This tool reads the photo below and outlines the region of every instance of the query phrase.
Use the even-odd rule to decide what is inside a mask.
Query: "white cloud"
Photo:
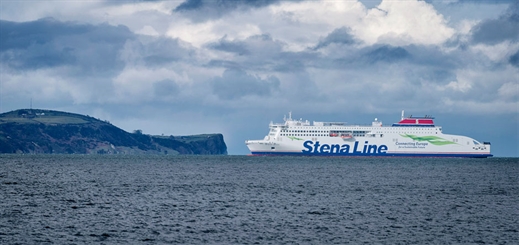
[[[500,87],[498,91],[499,97],[500,100],[511,101],[516,100],[514,101],[519,101],[519,82],[517,81],[512,81],[514,82],[509,82],[504,84]],[[517,109],[519,113],[519,106]]]
[[[173,38],[178,38],[191,44],[197,47],[199,47],[204,44],[210,42],[219,38],[220,37],[211,30],[214,28],[215,23],[211,22],[197,23],[193,23],[188,20],[182,20],[182,21],[171,23],[169,28],[166,34],[166,36]]]
[[[454,34],[454,30],[448,26],[442,15],[437,13],[433,7],[424,1],[382,1],[378,8],[367,9],[360,1],[309,1],[297,2],[283,1],[279,4],[244,12],[236,12],[228,15],[219,20],[202,23],[191,23],[186,20],[173,22],[168,32],[169,36],[181,38],[198,46],[205,42],[227,35],[231,39],[243,39],[249,36],[269,33],[273,38],[287,43],[287,51],[299,51],[315,44],[319,38],[326,35],[335,29],[346,26],[351,28],[356,36],[367,44],[380,43],[396,45],[417,44],[439,44],[450,38]]]
[[[481,53],[488,57],[490,62],[495,62],[506,61],[510,55],[516,53],[519,49],[519,43],[513,43],[509,41],[505,41],[494,45],[478,44],[470,47],[475,53]]]
[[[172,22],[166,34],[169,37],[174,38],[178,38],[191,44],[199,48],[205,44],[216,41],[223,37],[230,39],[244,39],[250,36],[261,34],[261,32],[257,25],[236,19],[231,18],[231,19],[220,20],[198,23],[194,23],[186,19],[180,21]]]
[[[157,1],[159,2],[129,2],[122,4],[111,5],[107,5],[99,10],[95,10],[95,12],[101,12],[107,15],[114,16],[129,16],[133,15],[137,13],[146,12],[151,12],[150,15],[159,13],[166,15],[170,15],[172,9],[179,5],[179,1],[169,1],[163,2]]]
[[[477,25],[480,22],[473,20],[461,20],[456,26],[457,33],[461,35],[469,35],[473,27]]]
[[[455,91],[463,92],[464,93],[469,91],[472,87],[471,81],[470,81],[466,79],[462,78],[455,81],[452,81],[445,86],[446,88],[451,89]]]
[[[315,45],[318,41],[320,37],[325,36],[336,28],[347,26],[355,26],[359,24],[359,20],[365,15],[366,8],[359,1],[309,1],[297,2],[283,1],[278,5],[274,5],[269,8],[269,16],[267,16],[267,22],[261,25],[263,31],[269,33],[276,39],[286,42],[288,51],[299,51]]]
[[[327,25],[328,30],[318,30],[319,31],[330,31],[338,27],[354,23],[365,14],[366,8],[359,1],[314,1],[292,2],[287,1],[280,4],[271,6],[270,11],[276,21],[282,22],[287,24],[291,23],[299,25],[309,26],[323,24]],[[309,30],[312,31],[318,31],[316,30]]]
[[[160,35],[152,26],[146,25],[141,29],[136,31],[135,33],[143,35],[154,36],[156,37]]]
[[[468,113],[482,114],[486,113],[497,114],[515,113],[519,111],[519,86],[515,78],[519,77],[519,71],[515,68],[509,66],[504,69],[497,71],[479,70],[473,66],[470,70],[461,70],[457,71],[457,80],[450,83],[444,86],[437,87],[439,92],[437,95],[442,97],[442,102],[453,111],[462,111]],[[456,93],[449,93],[451,91]]]
[[[102,0],[91,0],[87,1],[69,1],[71,2],[63,1],[0,1],[0,15],[2,20],[6,20],[20,22],[32,21],[43,18],[50,17],[61,20],[78,20],[78,17],[83,16],[93,9],[101,8],[105,2]],[[83,20],[88,19],[86,16]]]
[[[8,8],[16,13],[16,9],[23,9],[23,13],[14,15],[6,10],[2,11],[3,19],[19,21],[33,20],[50,16],[65,21],[82,21],[95,24],[105,22],[114,25],[125,25],[135,32],[144,35],[165,35],[175,38],[179,38],[197,47],[225,36],[230,39],[244,39],[250,36],[268,33],[275,39],[287,42],[286,50],[298,51],[314,45],[318,42],[319,38],[326,35],[335,29],[346,26],[351,28],[356,36],[368,44],[381,43],[400,45],[412,43],[419,44],[437,44],[443,42],[453,34],[453,30],[447,26],[442,16],[436,12],[432,6],[422,1],[383,1],[378,7],[367,10],[360,1],[308,1],[298,2],[284,1],[266,8],[259,8],[241,12],[237,11],[224,16],[220,19],[199,23],[193,22],[171,11],[182,1],[164,2],[146,2],[115,4],[110,4],[103,1],[88,1],[86,2],[62,2],[58,5],[31,2],[31,7],[19,7],[28,3],[7,4]]]
[[[170,11],[181,3],[180,1],[148,1],[146,2],[138,2],[140,3],[129,2],[122,4],[107,4],[98,8],[91,9],[85,13],[85,19],[91,23],[108,23],[112,25],[122,25],[126,26],[131,30],[139,34],[150,35],[164,35],[167,33],[170,23],[173,23],[184,20],[179,16],[172,15]]]
[[[429,4],[423,1],[396,1],[384,0],[377,8],[373,8],[368,11],[367,15],[363,20],[361,26],[353,26],[351,27],[359,37],[368,44],[379,43],[384,43],[394,45],[420,44],[429,45],[435,45],[440,44],[447,40],[454,34],[454,30],[448,26],[442,15],[437,13],[435,9]]]

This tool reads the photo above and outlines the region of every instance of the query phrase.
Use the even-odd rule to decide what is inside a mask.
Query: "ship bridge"
[[[402,111],[402,116],[401,120],[397,123],[392,124],[393,127],[435,127],[433,119],[435,118],[433,117],[428,115],[422,116],[417,116],[419,117],[414,116],[404,117],[404,111]]]

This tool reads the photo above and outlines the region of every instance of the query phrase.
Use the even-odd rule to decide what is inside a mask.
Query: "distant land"
[[[207,134],[184,136],[160,136],[143,134],[141,130],[136,130],[132,133],[127,132],[113,125],[107,121],[103,121],[89,116],[59,111],[36,109],[21,109],[0,114],[0,153],[35,154],[151,154],[174,155],[227,155],[227,147],[221,134]]]

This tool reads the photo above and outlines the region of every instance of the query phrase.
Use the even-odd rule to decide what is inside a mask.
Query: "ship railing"
[[[286,126],[285,123],[271,123],[273,122],[269,123],[269,127],[282,127]]]
[[[335,122],[314,122],[314,125],[312,126],[324,126],[328,127],[339,126],[356,127],[371,127],[374,125],[370,124],[352,124],[344,123],[340,124]],[[333,124],[330,124],[331,123]]]

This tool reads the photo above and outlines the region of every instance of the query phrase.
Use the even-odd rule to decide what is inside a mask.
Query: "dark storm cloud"
[[[80,24],[72,22],[62,22],[49,18],[28,22],[20,22],[0,21],[1,28],[0,43],[0,58],[2,62],[13,68],[30,70],[45,67],[52,67],[66,65],[79,67],[84,72],[106,72],[115,69],[120,69],[123,64],[118,58],[118,54],[127,40],[133,39],[134,35],[129,29],[123,26],[113,26],[105,24],[97,25]]]
[[[509,40],[515,42],[519,41],[519,2],[516,1],[515,3],[511,4],[505,13],[497,19],[487,20],[483,21],[477,25],[472,29],[472,41],[475,43],[482,43],[491,45],[499,43],[503,41]]]
[[[518,51],[509,58],[509,63],[517,67],[519,67],[519,51]]]
[[[205,8],[216,8],[224,10],[225,8],[230,10],[235,9],[241,6],[245,6],[253,8],[268,6],[268,5],[279,2],[279,0],[187,0],[180,5],[174,10],[178,12],[197,10]]]
[[[385,46],[378,47],[365,53],[362,58],[365,62],[373,64],[379,62],[395,62],[407,59],[411,56],[409,52],[404,48],[400,47],[394,47],[385,45]]]
[[[245,71],[238,69],[226,69],[221,77],[214,78],[212,85],[213,92],[221,98],[230,100],[233,99],[237,99],[249,95],[264,96],[268,96],[274,91],[279,89],[280,81],[276,77],[272,76],[266,79],[262,79],[258,77],[247,74]]]
[[[346,28],[340,28],[333,31],[314,46],[298,52],[283,51],[283,43],[274,40],[267,35],[252,36],[243,40],[228,40],[224,38],[207,46],[212,49],[238,54],[225,60],[211,60],[207,66],[231,68],[249,69],[261,71],[272,71],[285,73],[300,72],[313,67],[321,69],[341,69],[368,70],[370,65],[379,64],[391,64],[401,62],[408,64],[426,67],[430,67],[431,73],[427,75],[429,80],[447,80],[452,79],[454,70],[463,65],[463,58],[466,53],[462,51],[447,53],[441,51],[438,47],[419,45],[399,46],[381,45],[377,44],[361,48],[357,48],[352,45],[356,42],[351,36]],[[332,57],[316,51],[316,47],[329,49],[328,53],[333,53]],[[348,48],[341,46],[330,46],[331,43],[345,44]]]
[[[319,41],[319,43],[312,49],[316,50],[327,46],[333,43],[338,44],[343,44],[348,45],[353,44],[357,42],[354,37],[351,33],[351,29],[349,28],[344,27],[336,29],[323,39]]]
[[[228,40],[223,38],[206,46],[209,48],[235,54],[237,55],[229,60],[213,60],[208,63],[209,66],[213,66],[231,68],[246,67],[253,70],[290,72],[303,70],[307,60],[311,60],[317,57],[317,53],[308,51],[296,52],[282,51],[285,43],[275,40],[270,35],[264,34],[251,36],[243,40]]]
[[[258,8],[263,7],[279,2],[279,0],[187,0],[176,7],[173,11],[178,13],[182,13],[189,17],[193,20],[197,21],[201,21],[209,19],[218,18],[229,12],[240,9],[245,10],[253,8]]]
[[[195,54],[195,51],[183,47],[178,39],[174,39],[163,37],[158,38],[153,38],[152,37],[153,41],[146,41],[144,45],[141,41],[137,43],[135,48],[142,56],[142,58],[147,66],[161,66],[173,62],[181,60],[187,60]]]
[[[241,41],[234,41],[226,40],[223,36],[218,42],[214,43],[208,45],[209,48],[226,52],[235,53],[239,55],[246,55],[250,54],[250,53],[245,42]]]
[[[318,67],[324,68],[343,69],[343,67],[351,67],[354,69],[362,69],[369,68],[370,65],[387,63],[391,64],[392,63],[408,61],[413,61],[414,59],[412,54],[404,47],[396,47],[388,45],[375,45],[357,49],[351,49],[346,52],[343,52],[338,58],[330,59],[326,57],[321,57],[321,60],[311,62]],[[419,52],[420,48],[414,50]]]
[[[422,45],[410,45],[403,47],[409,55],[407,58],[410,63],[427,67],[434,69],[457,69],[464,61],[464,57],[467,53],[462,50],[459,50],[448,53],[444,52],[441,47],[436,46]]]

